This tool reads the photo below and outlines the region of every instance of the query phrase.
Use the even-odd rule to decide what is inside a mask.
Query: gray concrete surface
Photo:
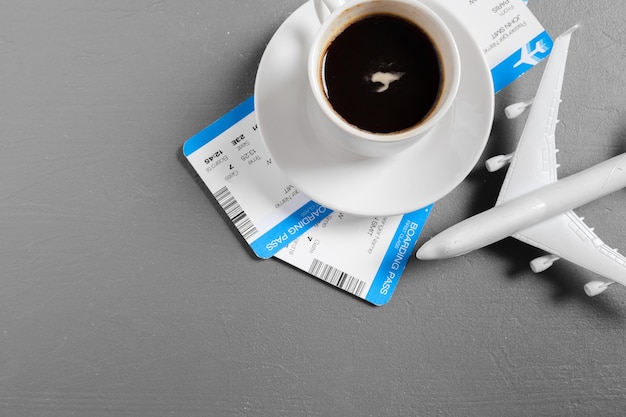
[[[252,94],[257,63],[274,30],[304,1],[201,0],[176,1],[4,0],[0,18],[0,416],[622,416],[626,407],[626,290],[618,287],[595,299],[587,299],[581,286],[594,275],[564,263],[538,276],[529,271],[526,263],[539,252],[509,239],[463,257],[441,262],[410,262],[390,304],[376,309],[277,261],[257,261],[229,225],[180,152],[183,141]],[[571,174],[626,150],[626,48],[626,9],[613,1],[532,0],[529,5],[553,37],[576,23],[582,24],[572,41],[557,135],[562,175]],[[488,175],[479,166],[459,188],[438,203],[423,233],[424,240],[450,225],[493,204],[504,175]],[[502,107],[533,95],[542,72],[543,64],[497,95],[498,113],[486,155],[513,150],[523,123],[503,121]],[[578,210],[607,242],[626,251],[626,193],[621,191]]]

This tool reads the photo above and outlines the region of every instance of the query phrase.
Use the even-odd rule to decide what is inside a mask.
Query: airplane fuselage
[[[474,216],[442,232],[423,245],[417,252],[417,257],[421,259],[443,259],[461,255],[494,243],[538,223],[626,187],[626,153],[625,153],[580,172],[503,203],[491,209]]]

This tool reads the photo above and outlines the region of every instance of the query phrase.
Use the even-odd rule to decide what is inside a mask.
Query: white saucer
[[[313,6],[309,1],[299,8],[282,24],[269,43],[260,62],[255,85],[255,109],[261,134],[273,160],[296,187],[316,202],[334,210],[362,216],[383,216],[408,213],[429,205],[447,194],[465,179],[484,150],[492,125],[494,109],[494,94],[490,71],[480,48],[464,25],[446,9],[431,0],[422,0],[439,14],[449,27],[457,42],[462,64],[461,82],[455,105],[441,123],[411,148],[393,156],[382,158],[367,158],[350,153],[335,145],[316,130],[308,116],[307,106],[313,105],[306,71],[309,48],[319,25]]]

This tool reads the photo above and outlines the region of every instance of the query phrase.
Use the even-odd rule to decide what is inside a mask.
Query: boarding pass
[[[257,256],[264,259],[274,256],[330,284],[377,305],[385,304],[390,298],[411,254],[430,211],[430,206],[408,214],[389,217],[366,218],[337,213],[312,201],[291,184],[271,159],[256,124],[252,96],[214,123],[186,141],[183,148],[185,155],[235,227]]]
[[[273,256],[328,283],[375,305],[382,305],[389,302],[431,210],[431,206],[404,215],[372,218],[363,218],[335,212],[312,201],[289,182],[273,161],[260,135],[254,112],[254,101],[251,97],[184,143],[183,152],[236,229],[258,257],[265,259]],[[455,0],[448,3],[459,7],[454,10],[474,32],[491,68],[496,92],[507,85],[549,54],[552,41],[521,0]]]

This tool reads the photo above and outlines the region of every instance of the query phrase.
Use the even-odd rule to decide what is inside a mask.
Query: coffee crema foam
[[[375,90],[377,93],[381,93],[387,91],[391,83],[400,79],[404,74],[403,72],[386,72],[378,71],[369,77],[370,82],[383,84]]]
[[[429,36],[419,27],[407,19],[391,14],[370,14],[348,24],[329,44],[324,55],[321,76],[327,99],[334,110],[347,122],[359,129],[374,133],[387,134],[400,132],[418,125],[426,118],[435,106],[440,96],[443,79],[440,55]]]

